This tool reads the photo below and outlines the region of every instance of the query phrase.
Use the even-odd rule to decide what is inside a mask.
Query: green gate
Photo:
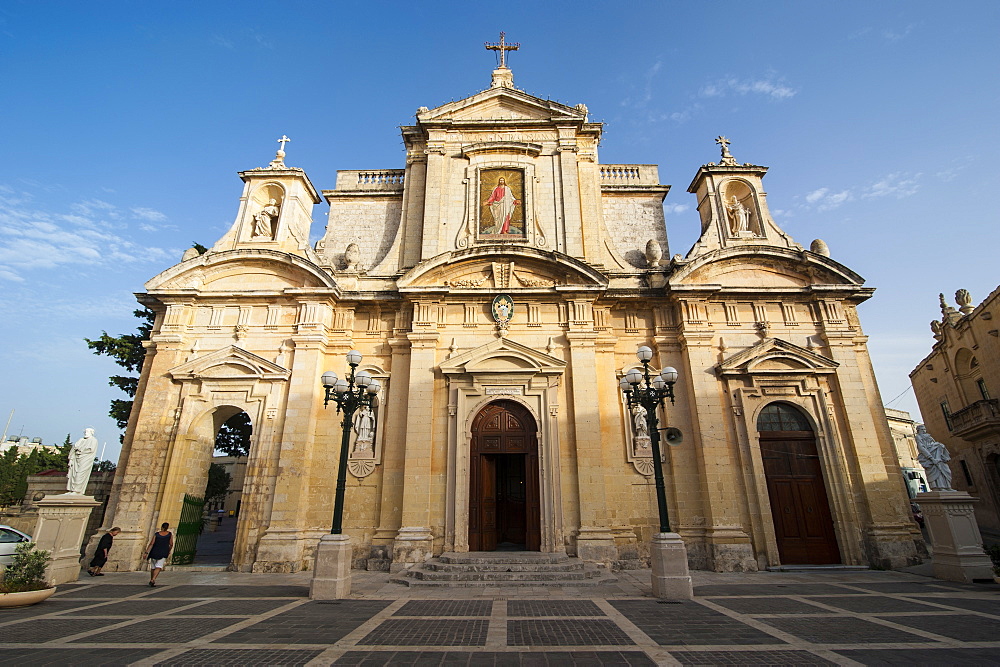
[[[198,539],[203,527],[203,509],[205,504],[203,499],[185,494],[180,518],[176,532],[175,545],[171,561],[175,565],[184,565],[193,563]]]

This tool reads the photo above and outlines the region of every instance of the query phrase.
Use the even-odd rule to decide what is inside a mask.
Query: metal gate
[[[184,565],[193,563],[198,539],[203,527],[203,518],[204,499],[185,494],[180,518],[176,533],[175,545],[171,561],[175,565]]]

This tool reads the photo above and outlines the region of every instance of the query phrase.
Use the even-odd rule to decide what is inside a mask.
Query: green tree
[[[135,333],[112,336],[105,331],[96,340],[84,339],[88,347],[98,355],[105,355],[136,376],[123,376],[117,375],[109,377],[109,385],[119,388],[128,395],[129,400],[112,399],[109,414],[123,431],[126,428],[138,385],[138,374],[140,374],[145,357],[143,342],[149,339],[155,316],[153,311],[145,308],[140,310],[135,310],[134,315],[141,320]]]
[[[50,470],[67,471],[69,450],[72,445],[64,445],[53,452],[46,448],[35,448],[28,454],[19,454],[15,447],[6,450],[0,458],[0,505],[20,504],[27,490],[27,476]]]
[[[207,483],[204,495],[204,499],[206,503],[224,500],[232,482],[232,478],[222,465],[216,463],[212,463],[209,470]]]
[[[252,431],[252,423],[247,413],[241,411],[223,423],[218,432],[215,443],[215,450],[234,457],[248,456]]]

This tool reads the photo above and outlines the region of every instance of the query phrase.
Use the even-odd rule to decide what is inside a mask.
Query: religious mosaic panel
[[[479,237],[526,237],[524,205],[524,173],[523,169],[500,168],[481,170],[480,178]]]

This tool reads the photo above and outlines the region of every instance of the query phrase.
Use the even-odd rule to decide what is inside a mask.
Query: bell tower
[[[772,219],[768,209],[762,179],[769,168],[748,163],[739,164],[727,148],[730,142],[725,136],[718,136],[715,141],[721,148],[721,158],[719,163],[710,163],[701,167],[687,190],[698,197],[697,207],[701,219],[702,233],[688,257],[707,251],[734,246],[757,245],[777,246],[801,249]]]
[[[230,230],[212,247],[211,252],[217,252],[245,248],[270,249],[305,256],[312,254],[309,242],[313,206],[321,201],[316,190],[302,169],[289,167],[284,164],[284,145],[291,140],[283,135],[278,142],[281,146],[268,166],[238,173],[245,184],[236,220]]]

